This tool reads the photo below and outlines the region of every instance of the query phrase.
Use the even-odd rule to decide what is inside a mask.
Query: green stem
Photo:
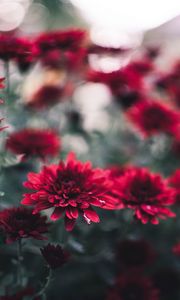
[[[44,284],[40,290],[34,295],[34,297],[43,296],[45,296],[45,293],[50,284],[52,277],[52,272],[51,268],[48,268],[48,274],[46,278],[46,280]]]
[[[17,284],[18,286],[22,286],[23,273],[21,272],[23,271],[22,268],[23,255],[22,254],[22,240],[20,239],[18,240],[17,249]]]

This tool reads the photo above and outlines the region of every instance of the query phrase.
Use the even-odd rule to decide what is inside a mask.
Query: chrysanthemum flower
[[[117,258],[119,265],[129,269],[139,269],[153,262],[155,258],[155,252],[151,245],[146,241],[142,239],[137,240],[127,239],[126,239],[121,241],[118,245],[117,250]]]
[[[170,186],[171,186],[175,189],[176,193],[176,198],[175,196],[176,201],[176,205],[177,203],[179,206],[180,202],[180,169],[178,169],[169,177],[168,181]]]
[[[180,242],[179,242],[175,244],[172,249],[173,254],[177,256],[178,257],[180,257]]]
[[[128,119],[137,127],[142,134],[146,137],[162,132],[170,134],[175,134],[177,131],[180,125],[180,114],[172,109],[168,106],[164,104],[162,104],[156,101],[145,101],[136,104],[132,108],[128,110],[127,115]]]
[[[38,174],[34,173],[29,173],[28,180],[24,185],[27,188],[33,190],[33,192],[24,195],[24,198],[21,204],[34,206],[34,213],[50,208],[54,208],[51,218],[54,221],[65,215],[65,226],[68,231],[72,230],[79,215],[82,215],[85,221],[89,224],[92,222],[99,222],[99,218],[96,212],[94,211],[93,206],[104,208],[108,208],[113,206],[115,200],[108,193],[109,190],[112,184],[107,175],[107,171],[92,168],[91,162],[83,163],[77,160],[73,154],[69,154],[66,162],[60,162],[59,165],[50,165],[43,168]]]
[[[57,68],[73,69],[80,65],[83,59],[85,58],[86,52],[84,48],[84,44],[86,39],[86,32],[80,29],[68,29],[63,31],[59,30],[41,34],[35,41],[35,43],[39,52],[39,57],[43,65],[50,67]]]
[[[137,76],[139,75],[134,73],[136,72],[124,68],[119,70],[108,73],[100,72],[102,71],[90,71],[87,76],[87,80],[94,82],[102,83],[108,86],[110,89],[113,95],[118,96],[127,91],[135,90],[141,90],[142,86],[142,83],[141,76]]]
[[[1,34],[0,37],[0,59],[5,60],[3,61],[13,60],[15,61],[23,67],[23,64],[28,62],[29,65],[34,59],[36,55],[36,52],[34,44],[26,38],[18,37],[16,37],[12,35],[5,34]]]
[[[42,216],[38,213],[37,215],[32,214],[32,209],[23,207],[15,207],[7,209],[6,209],[0,212],[0,228],[3,232],[6,237],[6,243],[11,243],[17,240],[24,238],[32,238],[40,240],[46,239],[43,235],[43,234],[48,232],[49,223],[47,223],[47,219],[46,216]]]
[[[75,50],[81,47],[86,37],[86,32],[83,30],[77,28],[71,29],[53,31],[41,34],[37,37],[35,42],[38,48],[40,49],[41,53],[54,49],[71,50]]]
[[[114,287],[110,290],[106,299],[107,300],[157,300],[159,299],[158,294],[159,294],[157,289],[155,289],[150,279],[144,276],[134,273],[130,275],[126,274],[127,275],[123,274],[119,276]]]
[[[109,88],[111,92],[114,97],[114,101],[118,104],[122,106],[123,109],[126,109],[130,107],[141,100],[142,100],[142,96],[141,93],[144,89],[144,85],[142,80],[142,76],[138,73],[133,70],[126,68],[108,73],[106,73],[99,71],[90,71],[87,76],[87,80],[89,81],[101,83],[105,84]]]
[[[125,175],[120,177],[114,183],[114,187],[115,193],[119,194],[119,198],[120,208],[131,208],[134,212],[135,218],[139,220],[144,224],[150,222],[153,224],[159,224],[159,219],[165,219],[168,217],[175,217],[175,215],[170,209],[166,207],[174,203],[175,193],[173,189],[168,187],[166,182],[162,178],[159,174],[153,174],[148,170],[144,168],[135,168],[135,169],[125,173]]]
[[[128,69],[130,71],[134,72],[136,74],[140,74],[138,75],[143,76],[149,73],[154,70],[154,66],[152,62],[153,61],[151,61],[147,59],[142,60],[144,59],[141,60],[133,61],[129,63],[126,67],[126,69]]]
[[[51,269],[54,269],[59,268],[63,265],[68,261],[70,256],[68,252],[63,249],[60,245],[56,245],[56,246],[49,243],[49,244],[44,247],[40,249],[42,255]]]
[[[57,134],[52,130],[48,129],[44,129],[26,128],[13,133],[9,135],[9,136],[6,143],[6,148],[12,152],[18,155],[23,155],[23,158],[28,158],[34,156],[40,158],[44,160],[48,157],[52,157],[57,155],[59,151],[60,147],[60,140]]]
[[[46,85],[44,85],[37,90],[28,101],[26,104],[27,107],[37,110],[42,110],[57,104],[60,103],[61,100],[64,94],[64,91],[62,87],[50,84]]]

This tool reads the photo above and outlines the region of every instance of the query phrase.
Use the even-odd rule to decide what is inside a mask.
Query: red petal
[[[64,211],[64,209],[62,208],[58,208],[60,207],[56,208],[55,209],[52,214],[50,218],[51,218],[51,220],[55,221],[59,219],[62,215]]]
[[[96,223],[100,222],[99,216],[98,215],[94,210],[86,209],[84,212],[84,216],[90,220],[91,221]]]
[[[67,218],[65,218],[65,227],[67,231],[72,231],[72,230],[74,227],[76,219],[71,219],[71,220]]]

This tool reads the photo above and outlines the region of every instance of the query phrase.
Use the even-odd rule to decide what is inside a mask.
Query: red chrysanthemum
[[[180,169],[177,169],[170,177],[168,180],[168,181],[170,185],[171,186],[175,189],[176,193],[176,198],[175,196],[176,201],[176,205],[177,203],[179,206],[180,202]]]
[[[93,209],[93,206],[104,208],[108,208],[114,205],[114,199],[107,194],[112,184],[108,178],[107,171],[99,169],[93,169],[90,162],[84,163],[76,160],[74,154],[69,154],[66,162],[60,162],[59,165],[50,165],[43,168],[39,174],[33,173],[29,173],[27,182],[25,182],[24,186],[35,191],[28,194],[25,194],[21,204],[35,206],[34,213],[37,213],[42,210],[50,208],[55,208],[50,218],[55,221],[65,214],[65,226],[68,231],[72,230],[79,215],[82,215],[85,220],[88,224],[91,222],[99,222],[99,218],[97,214]]]
[[[126,274],[123,275],[123,274],[119,276],[114,287],[110,290],[106,299],[109,300],[158,300],[159,298],[158,294],[159,294],[157,289],[155,289],[150,279],[146,277],[139,274],[134,273],[130,275]]]
[[[180,125],[180,114],[176,112],[168,106],[164,104],[162,104],[156,101],[143,101],[145,102],[140,102],[135,105],[130,109],[128,110],[127,115],[127,116],[132,123],[139,129],[142,134],[146,137],[162,132],[170,134],[174,134],[177,132]]]
[[[134,61],[128,64],[126,67],[127,70],[134,72],[134,73],[142,76],[147,74],[151,72],[152,70],[153,72],[154,67],[153,63],[151,63],[153,62],[147,59],[143,59],[145,60],[140,60]]]
[[[56,245],[56,246],[49,243],[49,244],[44,247],[40,249],[42,255],[46,261],[50,268],[54,269],[59,268],[62,266],[69,260],[70,254],[66,251],[59,245]]]
[[[26,104],[27,107],[32,109],[39,110],[46,109],[61,102],[62,97],[64,96],[64,92],[65,92],[63,88],[59,86],[48,84],[50,85],[45,85],[39,88],[32,96],[28,101]]]
[[[173,254],[177,256],[178,257],[180,257],[180,242],[179,242],[173,246],[172,250]]]
[[[54,31],[42,34],[36,39],[35,43],[39,52],[39,57],[43,65],[50,67],[57,68],[64,68],[73,69],[80,65],[83,59],[85,58],[86,52],[83,46],[85,42],[86,36],[86,32],[80,29],[68,29],[64,31]]]
[[[174,217],[175,215],[170,209],[165,207],[174,203],[174,198],[175,194],[173,189],[168,187],[166,182],[162,178],[159,174],[153,174],[148,170],[144,168],[134,168],[136,169],[126,172],[124,176],[120,176],[119,179],[114,182],[114,187],[115,193],[119,194],[119,208],[129,208],[133,210],[135,215],[136,219],[140,220],[143,224],[150,222],[153,224],[159,224],[158,218],[162,219],[166,219],[168,217]]]
[[[13,133],[8,137],[6,144],[6,148],[12,152],[19,155],[23,155],[23,158],[28,158],[34,156],[38,157],[44,160],[48,157],[52,157],[57,155],[60,149],[60,140],[57,134],[52,130],[48,129],[44,129],[26,128]]]
[[[47,219],[46,216],[41,216],[39,213],[35,215],[32,213],[32,209],[23,207],[19,207],[15,208],[14,207],[12,208],[6,209],[0,212],[0,228],[3,232],[6,237],[6,243],[11,243],[17,240],[24,238],[32,238],[40,240],[46,239],[43,235],[43,234],[48,232],[49,223],[47,223]]]
[[[84,42],[84,41],[86,37],[86,33],[84,30],[73,28],[75,29],[70,29],[54,31],[49,32],[41,34],[37,37],[35,42],[38,48],[40,49],[41,53],[43,53],[47,51],[55,49],[68,50],[76,50],[80,48]]]
[[[155,258],[155,252],[151,245],[146,241],[142,239],[136,240],[135,240],[126,239],[121,241],[118,245],[117,252],[117,257],[118,263],[120,267],[122,266],[129,269],[140,269],[153,262]]]
[[[5,34],[1,34],[0,37],[0,59],[6,61],[14,59],[22,68],[27,66],[27,65],[31,64],[34,59],[36,55],[37,50],[35,48],[34,44],[26,38],[12,36],[12,35]]]
[[[106,73],[99,71],[92,71],[87,75],[87,79],[90,81],[95,82],[99,82],[105,84],[109,87],[112,92],[113,95],[118,96],[126,92],[133,91],[141,90],[142,86],[142,83],[141,76],[137,76],[139,75],[134,73],[136,72],[124,68],[119,70],[108,73]]]
[[[2,89],[6,86],[4,84],[5,78],[6,77],[1,77],[0,80],[0,89]],[[0,103],[1,103],[1,102],[0,101]],[[2,101],[2,103],[3,103],[3,102]]]

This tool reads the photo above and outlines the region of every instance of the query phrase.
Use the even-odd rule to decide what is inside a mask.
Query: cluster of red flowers
[[[117,253],[116,258],[118,266],[118,274],[114,284],[108,292],[106,300],[128,300],[132,299],[145,300],[159,300],[159,291],[155,286],[152,279],[144,275],[144,269],[150,264],[154,261],[156,254],[154,250],[148,242],[142,239],[138,240],[133,240],[127,239],[121,241],[118,245],[116,252]]]
[[[130,299],[139,300],[154,300],[165,299],[173,296],[175,300],[179,291],[179,287],[180,279],[178,271],[173,267],[172,268],[156,267],[156,263],[158,266],[158,256],[162,256],[162,253],[156,252],[149,242],[143,239],[126,239],[120,241],[117,247],[116,252],[116,263],[118,267],[118,273],[113,286],[108,291],[106,299],[109,300],[132,300]],[[179,248],[177,244],[173,249],[174,255],[179,255],[178,250]]]
[[[79,215],[82,215],[87,223],[94,222],[99,222],[99,218],[96,212],[94,211],[93,206],[100,207],[104,209],[116,209],[129,208],[133,210],[136,219],[140,220],[144,224],[148,222],[155,224],[159,223],[158,219],[164,219],[168,217],[174,217],[175,215],[167,206],[173,204],[175,194],[174,189],[169,187],[159,174],[152,174],[147,169],[132,167],[116,176],[111,172],[100,169],[93,169],[89,162],[84,164],[76,160],[74,156],[70,154],[67,159],[66,163],[60,161],[59,165],[52,165],[44,167],[39,174],[33,173],[29,173],[28,177],[28,181],[24,184],[26,188],[33,190],[33,192],[24,195],[24,199],[22,200],[22,204],[34,206],[34,213],[50,208],[54,208],[51,218],[53,221],[58,220],[65,213],[65,226],[68,231],[72,230]]]

